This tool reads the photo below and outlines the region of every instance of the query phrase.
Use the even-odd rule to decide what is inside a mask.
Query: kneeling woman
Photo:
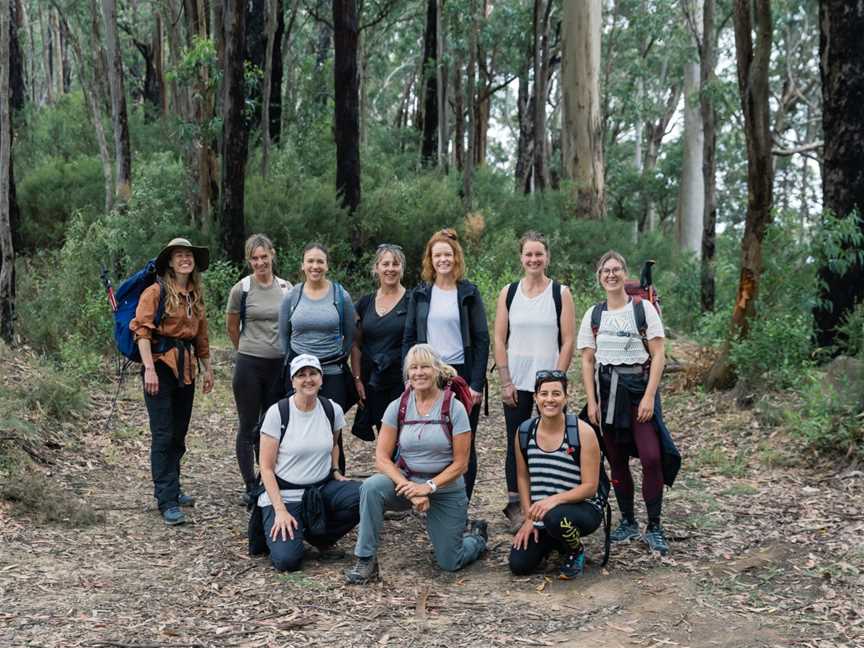
[[[322,549],[330,546],[355,527],[359,519],[359,503],[360,483],[345,478],[337,468],[338,449],[336,440],[345,424],[344,414],[339,404],[319,397],[322,381],[321,363],[313,355],[303,354],[291,360],[290,375],[295,392],[288,400],[288,421],[283,421],[278,404],[269,407],[261,427],[260,450],[261,478],[266,491],[259,496],[258,505],[262,510],[264,530],[273,565],[279,571],[291,571],[299,569],[303,556],[303,541]],[[304,490],[314,488],[320,492],[325,519],[322,528],[315,533],[303,524],[309,517]]]
[[[404,365],[405,378],[411,389],[401,423],[399,413],[401,398],[393,401],[385,411],[376,448],[376,467],[379,473],[366,480],[361,487],[359,530],[355,553],[358,559],[356,566],[345,575],[349,583],[362,584],[378,576],[377,553],[385,510],[405,510],[412,507],[427,514],[427,529],[438,565],[445,571],[456,571],[478,559],[485,549],[487,541],[487,524],[479,520],[472,522],[469,533],[465,533],[468,503],[463,476],[467,467],[471,441],[469,418],[464,405],[450,394],[449,417],[443,416],[446,381],[457,374],[452,367],[444,363],[428,344],[419,344],[408,350]],[[398,442],[398,466],[392,459]]]
[[[557,550],[563,558],[559,575],[561,579],[570,579],[582,573],[585,561],[582,538],[596,530],[602,522],[602,500],[598,494],[601,468],[601,453],[596,435],[591,426],[564,412],[567,399],[567,378],[564,371],[538,371],[533,396],[541,416],[523,424],[528,430],[528,435],[516,432],[514,445],[522,451],[516,453],[517,479],[520,501],[525,520],[515,536],[509,559],[511,571],[520,576],[534,570],[551,551]],[[567,442],[567,424],[578,425],[578,448]]]

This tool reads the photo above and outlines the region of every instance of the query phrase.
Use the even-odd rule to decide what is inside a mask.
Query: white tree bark
[[[563,2],[562,31],[562,84],[564,105],[562,143],[567,172],[574,185],[574,213],[577,218],[601,219],[605,214],[605,190],[599,83],[601,48],[602,7],[601,0],[581,0]]]
[[[0,0],[0,329],[7,340],[11,342],[14,320],[14,253],[11,226],[10,201],[10,180],[11,144],[12,134],[10,85],[11,71],[10,42],[10,21],[11,15],[10,0]]]

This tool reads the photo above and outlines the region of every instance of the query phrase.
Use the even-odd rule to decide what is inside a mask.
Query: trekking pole
[[[106,266],[101,264],[100,278],[106,291],[109,303],[113,313],[116,313],[118,307],[112,284]]]

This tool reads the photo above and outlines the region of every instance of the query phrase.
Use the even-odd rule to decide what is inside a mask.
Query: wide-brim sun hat
[[[194,256],[196,269],[200,272],[205,271],[209,264],[209,248],[202,246],[198,246],[192,245],[188,239],[178,237],[171,240],[160,252],[156,258],[155,265],[157,274],[162,275],[167,270],[171,255],[174,249],[179,248],[186,248],[191,250]]]

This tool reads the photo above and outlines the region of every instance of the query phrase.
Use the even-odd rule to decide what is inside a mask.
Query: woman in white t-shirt
[[[265,491],[258,496],[257,504],[261,509],[264,532],[273,565],[277,571],[293,571],[299,569],[303,558],[303,539],[320,549],[326,549],[355,527],[359,520],[359,503],[360,483],[346,479],[338,469],[338,447],[336,442],[345,424],[344,414],[339,404],[319,396],[323,378],[320,361],[311,354],[300,354],[291,361],[290,372],[294,394],[288,399],[287,426],[277,403],[269,408],[261,427],[260,450],[261,479]],[[318,489],[326,518],[322,529],[313,530],[305,528],[310,517],[304,497],[306,489]]]
[[[649,301],[631,299],[626,290],[628,268],[624,257],[612,250],[601,257],[597,267],[598,281],[606,293],[606,300],[590,308],[583,317],[577,339],[577,347],[582,353],[582,377],[587,396],[587,418],[602,429],[606,454],[610,463],[612,481],[621,515],[620,524],[610,537],[614,543],[642,536],[650,549],[664,555],[669,551],[660,521],[664,481],[670,485],[678,468],[670,469],[663,461],[673,454],[678,457],[659,410],[659,385],[665,363],[664,330],[658,312]],[[634,515],[634,485],[628,462],[631,456],[638,456],[642,466],[642,491],[649,523],[643,536]],[[644,331],[636,321],[642,320],[640,310],[644,310]]]
[[[505,472],[508,495],[508,503],[504,510],[514,529],[518,529],[522,522],[517,479],[514,440],[515,433],[520,424],[532,416],[534,401],[534,381],[538,371],[558,369],[566,374],[571,364],[575,333],[575,312],[572,297],[568,288],[549,278],[546,273],[550,260],[548,245],[544,235],[530,230],[520,238],[520,258],[524,273],[522,279],[501,289],[497,302],[494,332],[495,346],[495,364],[499,373],[506,428],[507,444]]]

